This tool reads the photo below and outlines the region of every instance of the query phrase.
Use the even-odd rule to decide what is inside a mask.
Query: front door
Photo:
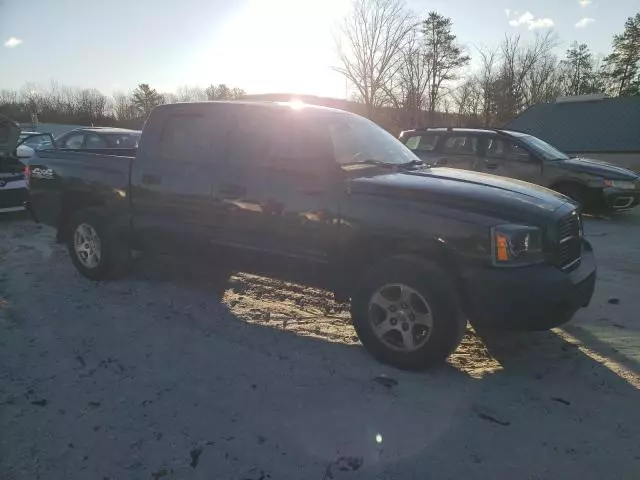
[[[251,106],[238,116],[238,122],[231,136],[228,161],[223,172],[214,182],[214,195],[225,211],[223,242],[248,250],[324,263],[328,261],[331,246],[335,244],[338,210],[337,198],[333,193],[334,184],[329,177],[327,165],[339,171],[333,159],[330,140],[323,149],[315,129],[308,127],[304,112],[282,107],[269,107]]]
[[[478,171],[525,181],[532,183],[539,184],[542,179],[542,162],[517,141],[507,138],[496,136],[486,137],[486,147],[483,151],[482,159],[478,164]]]
[[[454,168],[468,170],[475,170],[478,159],[480,139],[477,135],[465,133],[459,133],[455,132],[442,139],[437,147],[436,162],[433,166]]]

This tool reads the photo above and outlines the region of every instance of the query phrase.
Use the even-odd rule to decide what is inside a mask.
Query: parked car
[[[89,279],[100,280],[122,274],[129,263],[131,250],[149,250],[195,256],[215,269],[226,263],[234,269],[270,275],[332,290],[339,301],[351,300],[352,321],[364,346],[379,360],[401,368],[417,369],[444,359],[459,345],[468,319],[478,328],[547,329],[569,321],[576,311],[590,302],[597,274],[593,253],[583,234],[580,216],[571,200],[551,190],[494,176],[445,168],[425,168],[420,160],[395,138],[370,121],[353,114],[328,108],[274,103],[214,102],[165,105],[155,108],[147,121],[136,157],[56,150],[36,152],[30,170],[33,211],[38,219],[57,228],[59,241],[66,242],[76,270]]]
[[[27,131],[21,131],[19,138],[19,145],[16,150],[16,156],[22,160],[31,157],[35,150],[56,148],[52,135],[39,132]]]
[[[141,131],[118,128],[106,127],[82,127],[70,131],[56,138],[56,144],[59,148],[74,149],[94,149],[137,148],[141,133]]]
[[[401,132],[400,140],[428,165],[443,166],[497,175],[530,182],[550,188],[571,198],[586,210],[597,210],[602,209],[623,210],[632,208],[640,203],[640,177],[630,170],[602,161],[583,158],[572,158],[540,139],[527,134],[509,130],[454,128],[429,128]]]
[[[31,156],[35,150],[23,145],[27,144],[34,146],[39,143],[53,142],[53,138],[48,134],[41,134],[32,132],[21,133],[18,124],[5,116],[0,115],[0,213],[14,212],[23,210],[27,207],[28,197],[27,183],[25,176],[25,166],[22,160]]]

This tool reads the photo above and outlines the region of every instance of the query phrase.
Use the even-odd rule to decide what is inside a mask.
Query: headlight
[[[530,265],[540,263],[544,261],[544,257],[542,249],[542,233],[539,228],[525,225],[509,224],[497,226],[491,228],[493,264],[496,266],[502,266],[513,267]]]
[[[611,180],[606,179],[605,178],[604,183],[606,187],[614,187],[616,188],[628,190],[635,189],[635,185],[633,181],[629,181]]]

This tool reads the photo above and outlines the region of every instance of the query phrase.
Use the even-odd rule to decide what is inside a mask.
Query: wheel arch
[[[353,242],[339,258],[337,266],[337,276],[340,280],[334,287],[336,298],[344,300],[351,297],[360,279],[370,271],[389,261],[408,262],[413,263],[418,262],[427,267],[434,266],[448,273],[450,279],[459,290],[462,284],[460,267],[455,253],[451,247],[435,238],[415,240],[380,238],[368,238]]]
[[[60,208],[56,224],[57,230],[56,241],[62,243],[67,240],[69,232],[69,223],[72,216],[78,210],[89,208],[99,208],[105,206],[105,201],[99,197],[88,192],[69,190],[61,193],[60,204]]]

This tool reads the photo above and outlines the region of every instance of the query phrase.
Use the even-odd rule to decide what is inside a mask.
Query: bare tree
[[[469,77],[453,91],[450,93],[451,101],[455,107],[457,116],[456,120],[457,126],[463,126],[470,122],[475,123],[477,118],[480,99],[479,83],[477,77]]]
[[[505,37],[500,49],[501,56],[498,76],[494,85],[494,96],[498,121],[502,122],[512,118],[538,99],[537,93],[539,89],[540,77],[547,75],[547,69],[534,75],[536,68],[540,68],[540,62],[551,55],[553,49],[557,43],[555,35],[550,32],[545,35],[538,35],[532,44],[522,44],[519,36]],[[536,92],[530,90],[535,86]]]
[[[207,101],[208,97],[204,89],[197,87],[182,86],[178,88],[174,94],[164,94],[168,103],[187,102]],[[170,100],[167,97],[171,95]]]
[[[402,53],[408,42],[415,23],[413,15],[407,10],[402,0],[355,0],[351,11],[342,25],[336,43],[341,65],[335,69],[344,75],[357,91],[360,99],[365,105],[368,117],[372,118],[376,107],[380,106],[388,97],[388,91],[398,70],[402,63]]]
[[[221,84],[217,85],[211,84],[204,90],[204,94],[207,100],[236,100],[240,98],[247,93],[242,89],[237,87],[230,88],[225,84]]]
[[[480,96],[480,105],[482,122],[484,126],[490,126],[492,123],[492,116],[495,111],[495,88],[497,79],[498,61],[499,52],[496,50],[479,49],[481,64],[477,77],[476,84],[476,88]]]
[[[114,111],[116,119],[122,122],[128,122],[138,118],[138,113],[133,101],[132,95],[120,92],[116,92],[113,97],[114,99]]]
[[[406,46],[402,49],[400,63],[398,68],[388,84],[384,87],[391,105],[398,110],[403,127],[420,127],[423,120],[423,112],[426,106],[426,94],[429,84],[431,63],[425,53],[423,38],[417,28],[410,32]]]
[[[549,52],[544,52],[538,59],[525,77],[524,86],[524,105],[528,106],[543,102],[548,102],[552,101],[562,93],[562,75],[558,67],[559,63],[557,57]]]

